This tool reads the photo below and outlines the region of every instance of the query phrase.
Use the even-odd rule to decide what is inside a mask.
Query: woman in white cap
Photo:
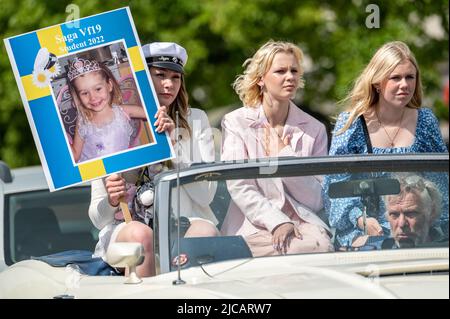
[[[177,167],[186,167],[195,162],[209,162],[214,161],[214,143],[208,119],[205,113],[198,109],[190,108],[188,104],[188,96],[184,82],[184,68],[188,57],[185,49],[176,43],[168,42],[153,42],[142,47],[150,72],[157,97],[161,107],[159,112],[166,112],[174,122],[177,110],[179,115],[179,142],[175,141],[172,122],[165,125],[156,121],[156,125],[161,126],[170,133],[172,142],[176,150],[180,150],[178,159],[173,161],[168,166]],[[115,242],[139,242],[143,244],[145,253],[144,263],[137,267],[137,273],[141,276],[154,276],[155,268],[153,249],[153,231],[151,227],[153,208],[141,210],[135,208],[133,199],[136,192],[134,185],[140,172],[132,171],[122,175],[112,174],[105,179],[92,182],[92,191],[89,215],[93,223],[100,231],[99,240],[94,253],[95,257],[105,257],[109,244]],[[184,208],[182,214],[189,219],[190,225],[185,235],[187,237],[216,236],[218,232],[216,227],[217,221],[209,205],[214,197],[217,186],[215,182],[201,182],[180,187],[180,206]],[[119,209],[119,200],[126,197],[134,220],[126,224]],[[152,177],[164,169],[162,164],[148,166],[146,173],[150,180],[150,190]],[[151,205],[152,195],[146,204]],[[191,148],[191,138],[193,142]]]

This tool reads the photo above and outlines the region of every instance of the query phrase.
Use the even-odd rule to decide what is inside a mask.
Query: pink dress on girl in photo
[[[130,119],[120,106],[116,105],[112,106],[114,116],[112,121],[100,127],[88,121],[81,117],[78,122],[78,131],[80,136],[84,142],[81,154],[78,162],[82,162],[88,160],[101,157],[125,150],[130,147],[130,139],[133,133],[133,127],[131,126]]]

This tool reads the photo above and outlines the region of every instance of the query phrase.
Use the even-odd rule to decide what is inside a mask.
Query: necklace
[[[281,135],[276,128],[277,127],[271,127],[267,122],[267,126],[264,131],[264,141],[265,155],[268,156],[270,155],[271,143],[272,138],[271,137],[271,130],[275,130],[275,132],[278,137],[278,139],[282,140],[282,137],[284,129],[285,124],[289,114],[290,109],[290,105],[288,105],[288,109],[285,117],[283,121],[283,125],[280,125],[282,129]]]
[[[401,128],[401,125],[405,111],[405,108],[404,108],[399,122],[398,125],[398,127],[392,139],[385,127],[382,123],[379,118],[377,109],[375,109],[375,113],[379,124],[383,129],[390,142],[390,147],[394,147],[395,143],[395,140]]]
[[[271,131],[274,130],[279,139],[282,140],[282,134],[280,135],[277,129],[269,126],[264,129],[264,143],[265,155],[268,156],[270,155],[271,143],[272,139],[271,135],[272,135]]]

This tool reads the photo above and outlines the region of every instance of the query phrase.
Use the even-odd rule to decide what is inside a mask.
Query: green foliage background
[[[306,110],[329,119],[340,111],[336,106],[336,102],[344,97],[352,82],[379,46],[388,41],[395,40],[405,41],[415,53],[422,72],[427,106],[432,107],[441,120],[448,121],[448,107],[442,103],[442,88],[448,69],[449,4],[447,0],[424,0],[420,1],[404,0],[388,1],[338,0],[334,1],[290,0],[154,0],[150,1],[140,0],[126,1],[76,0],[0,0],[0,39],[65,22],[68,15],[65,11],[67,4],[77,4],[80,9],[80,16],[83,17],[126,6],[130,7],[141,43],[156,41],[176,41],[188,49],[187,82],[191,105],[209,110],[228,105],[239,105],[239,101],[230,86],[237,75],[242,72],[242,63],[255,52],[258,47],[270,39],[291,41],[298,44],[308,56],[309,66],[305,75],[306,87],[300,94],[297,102]],[[15,167],[40,163],[5,48],[2,41],[0,57],[0,159]],[[369,4],[376,4],[380,9],[380,28],[367,28],[365,22],[370,13],[365,11]],[[437,21],[441,35],[434,36],[424,31],[424,24],[431,17]]]

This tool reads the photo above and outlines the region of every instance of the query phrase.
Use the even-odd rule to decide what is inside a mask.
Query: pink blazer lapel
[[[303,125],[307,123],[306,119],[303,115],[304,112],[298,108],[295,104],[291,102],[289,111],[288,116],[286,120],[284,135],[291,134],[291,145],[292,149],[296,152],[298,156],[301,156],[300,150],[301,143],[299,143],[301,139],[305,132],[302,128]]]
[[[255,141],[258,144],[257,149],[257,157],[261,158],[266,156],[264,152],[263,130],[264,126],[268,122],[261,105],[259,107],[246,109],[246,119],[250,120],[249,127],[249,134],[251,134]],[[272,197],[277,193],[280,195],[277,199],[278,204],[284,203],[284,190],[282,182],[280,178],[269,178],[258,180],[258,182],[265,193],[272,193]],[[274,185],[278,192],[273,193]],[[281,205],[279,208],[281,209]]]
[[[245,115],[246,119],[250,120],[248,133],[251,135],[249,141],[254,138],[256,145],[255,145],[258,157],[264,157],[266,156],[264,152],[263,130],[262,130],[267,120],[262,109],[261,104],[259,107],[253,108],[247,107]]]
[[[304,115],[304,112],[297,107],[294,103],[290,102],[290,107],[287,120],[286,118],[285,130],[284,130],[283,136],[291,135],[291,146],[298,156],[302,156],[301,151],[301,139],[305,132],[302,128],[307,123],[307,119]],[[259,107],[253,108],[248,107],[245,111],[245,115],[246,119],[250,120],[248,133],[251,135],[250,140],[253,138],[258,145],[257,147],[258,151],[258,157],[265,157],[264,149],[262,129],[267,122],[267,118],[266,118],[261,105]]]
[[[300,156],[299,151],[300,153],[300,144],[299,142],[304,133],[304,132],[301,128],[297,127],[293,128],[293,129],[291,141],[291,146],[294,151]]]

